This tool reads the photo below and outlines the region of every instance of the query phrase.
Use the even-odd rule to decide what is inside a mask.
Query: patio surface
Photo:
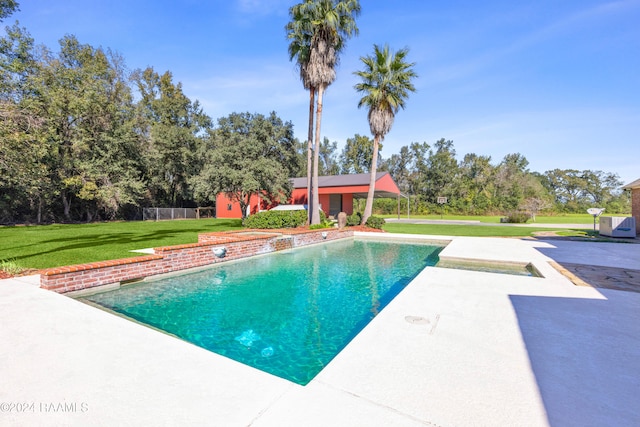
[[[180,340],[58,294],[38,288],[38,276],[0,280],[0,426],[125,426],[129,425],[276,426],[635,426],[640,425],[640,307],[640,293],[575,285],[550,263],[554,262],[633,270],[640,270],[640,245],[626,244],[440,236],[452,241],[440,255],[455,258],[533,263],[545,278],[540,278],[427,267],[305,388],[246,366]],[[387,233],[375,237],[393,237]]]

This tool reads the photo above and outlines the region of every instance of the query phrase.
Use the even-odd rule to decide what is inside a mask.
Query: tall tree
[[[567,169],[563,170],[559,169],[555,169],[547,172],[541,178],[542,184],[554,195],[556,204],[561,207],[570,211],[581,211],[594,205],[601,207],[618,196],[618,189],[622,184],[617,174],[600,171]]]
[[[429,144],[425,142],[421,143],[414,142],[410,144],[409,148],[412,161],[412,167],[409,176],[409,193],[413,195],[420,195],[424,193],[424,184],[427,167],[428,154],[431,148]]]
[[[373,140],[366,136],[356,134],[355,136],[346,140],[346,143],[340,156],[340,169],[342,174],[354,174],[367,173],[371,172],[371,167],[373,156]]]
[[[513,153],[506,155],[496,169],[495,184],[495,201],[497,206],[506,211],[516,210],[525,198],[529,187],[528,175],[530,175],[528,168],[529,161],[519,153]]]
[[[355,72],[363,81],[356,84],[355,89],[363,95],[359,102],[358,107],[366,106],[369,108],[368,119],[371,132],[374,136],[373,150],[370,174],[371,174],[370,183],[362,223],[365,224],[372,212],[379,145],[391,128],[396,114],[400,108],[404,109],[406,100],[411,92],[416,91],[412,81],[417,75],[413,69],[415,63],[406,63],[406,57],[409,52],[407,48],[392,52],[386,45],[382,48],[375,44],[373,55],[360,58],[364,65],[364,70]]]
[[[45,122],[37,95],[40,89],[37,79],[41,69],[41,59],[34,47],[34,40],[25,29],[16,24],[6,28],[6,36],[0,39],[0,220],[11,223],[17,219],[41,221],[46,202],[54,192],[49,185],[46,157],[48,156],[47,141],[43,126]]]
[[[337,141],[330,142],[328,138],[325,137],[319,147],[319,152],[321,168],[321,173],[324,175],[336,175],[340,173],[340,170],[336,153],[337,149]]]
[[[616,190],[623,185],[623,183],[617,174],[604,172],[599,170],[594,171],[590,170],[584,170],[582,173],[582,177],[585,182],[585,186],[583,193],[591,202],[598,206],[602,206],[603,205],[615,196]]]
[[[0,23],[7,17],[13,14],[14,12],[19,10],[19,3],[14,0],[0,0]]]
[[[207,154],[207,160],[201,172],[190,180],[197,198],[201,200],[213,200],[216,194],[224,192],[230,199],[239,202],[244,220],[252,196],[258,196],[269,203],[276,201],[281,202],[287,200],[290,193],[290,178],[298,167],[295,149],[296,140],[293,136],[293,125],[289,122],[284,122],[273,112],[267,117],[260,114],[234,113],[218,120],[218,127],[212,132],[213,148]]]
[[[456,187],[458,172],[458,164],[456,158],[456,152],[453,146],[453,141],[440,138],[429,151],[423,175],[424,177],[423,190],[427,200],[432,203],[436,202],[438,197],[443,196],[452,199],[457,189]]]
[[[494,173],[494,168],[491,164],[491,156],[480,156],[474,153],[470,153],[465,155],[459,166],[459,174],[460,182],[458,188],[459,207],[472,214],[482,214],[488,211],[491,207],[491,198]]]
[[[313,163],[313,140],[315,104],[315,95],[316,89],[312,84],[309,74],[309,65],[313,32],[311,9],[307,4],[313,1],[307,1],[289,8],[289,13],[291,20],[285,28],[287,32],[287,37],[290,41],[288,49],[290,60],[296,60],[296,64],[304,88],[309,91],[309,111],[306,156],[307,190],[308,216],[308,222],[311,223],[313,209],[312,205],[313,195],[315,191],[312,187]]]
[[[412,161],[411,154],[407,146],[403,146],[398,154],[392,154],[390,158],[386,159],[382,164],[380,168],[389,171],[394,180],[397,184],[401,192],[407,194],[409,191],[409,179],[410,169]]]
[[[309,56],[305,72],[309,87],[317,90],[316,106],[315,133],[313,154],[311,188],[317,189],[319,162],[319,150],[322,114],[323,96],[326,89],[336,79],[336,70],[339,60],[339,55],[343,50],[347,39],[358,33],[355,18],[360,14],[360,5],[359,0],[317,0],[305,2],[299,5],[301,14],[305,16],[303,28],[310,42],[309,47]],[[316,224],[320,223],[319,208],[319,197],[317,191],[314,191],[310,200],[311,224]]]
[[[122,59],[114,53],[82,44],[73,36],[66,36],[60,42],[61,49],[58,55],[47,54],[38,81],[41,85],[38,95],[50,147],[48,155],[52,181],[57,183],[57,189],[63,208],[65,220],[84,218],[91,220],[102,213],[111,219],[123,204],[136,203],[142,189],[138,164],[137,142],[138,135],[133,129],[133,110],[131,93]]]
[[[194,154],[198,151],[198,145],[202,143],[202,132],[211,125],[211,120],[202,110],[198,101],[193,102],[183,93],[181,83],[174,84],[172,74],[168,71],[160,75],[151,68],[136,71],[134,78],[141,96],[139,103],[139,112],[147,140],[146,156],[149,186],[155,201],[171,207],[180,207],[192,198],[191,190],[188,184],[189,178],[198,173],[197,166],[200,164]]]
[[[305,177],[309,176],[307,172],[307,167],[308,161],[307,156],[308,152],[308,141],[306,140],[301,141],[296,138],[295,150],[298,161],[298,169],[294,171],[292,177]]]

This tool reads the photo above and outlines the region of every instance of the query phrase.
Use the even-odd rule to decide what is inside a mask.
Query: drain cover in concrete
[[[429,319],[426,318],[421,316],[417,316],[407,315],[409,316],[405,316],[405,320],[409,323],[416,324],[428,324],[430,323]]]

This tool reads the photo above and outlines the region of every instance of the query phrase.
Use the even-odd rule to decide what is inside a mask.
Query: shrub
[[[262,212],[252,215],[245,219],[243,225],[249,228],[263,229],[294,228],[304,225],[307,219],[307,210],[276,211],[272,210]]]
[[[290,210],[286,211],[274,210],[260,212],[250,216],[244,220],[243,225],[248,228],[265,229],[292,228],[303,226],[307,221],[307,210]],[[320,224],[311,226],[312,229],[321,228],[327,228],[332,226],[332,222],[328,220],[324,212],[319,210]]]
[[[26,270],[20,266],[15,260],[16,259],[2,259],[4,260],[0,260],[0,271],[3,271],[11,275],[16,275],[21,273]]]
[[[515,213],[511,213],[504,218],[504,222],[509,223],[525,223],[530,219],[530,215],[526,213],[522,212],[513,212]]]
[[[325,213],[321,210],[319,212],[320,219],[320,223],[311,225],[308,227],[312,230],[318,229],[329,228],[333,227],[333,222],[327,218]]]
[[[381,229],[385,223],[385,222],[384,218],[375,216],[371,216],[367,219],[366,224],[367,226],[372,228]]]
[[[362,219],[362,215],[358,212],[348,216],[346,225],[349,226],[356,226],[361,224]]]
[[[310,225],[309,228],[311,230],[322,229],[326,228],[330,228],[332,227],[332,223],[330,222],[322,222],[324,223]]]

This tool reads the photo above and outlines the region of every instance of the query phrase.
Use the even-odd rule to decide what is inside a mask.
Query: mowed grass
[[[22,226],[0,227],[0,270],[15,272],[23,270],[39,269],[138,256],[132,250],[198,242],[198,233],[242,229],[241,220],[211,219],[149,222],[117,222],[82,224],[59,224],[40,226]],[[588,215],[566,215],[568,216],[538,217],[539,227],[495,226],[488,225],[422,224],[387,223],[384,227],[385,231],[395,233],[455,236],[514,237],[527,237],[538,231],[560,231],[561,229],[545,228],[543,223],[589,223],[594,219]],[[478,220],[482,222],[498,223],[500,217],[478,217],[444,216],[444,219],[461,220]],[[421,218],[428,219],[441,219],[435,215]],[[572,235],[574,231],[566,230],[567,235]],[[576,234],[584,231],[575,230]]]
[[[537,216],[535,221],[530,220],[526,223],[533,224],[563,224],[589,224],[593,223],[593,218],[590,214],[568,214],[549,216]],[[449,215],[431,214],[429,215],[411,215],[410,219],[443,220],[454,220],[477,221],[484,223],[500,223],[500,218],[505,216],[475,216]],[[397,218],[397,215],[381,215],[386,218]],[[407,219],[406,212],[400,214],[400,219]]]
[[[199,233],[230,230],[242,228],[240,220],[202,219],[197,220],[118,222],[82,224],[63,224],[32,226],[22,226],[0,227],[0,260],[22,269],[39,269],[136,256],[140,255],[129,251],[133,250],[197,242]]]
[[[396,223],[388,222],[383,226],[383,230],[392,233],[456,236],[496,237],[528,237],[533,236],[533,233],[539,231],[558,231],[558,228],[530,227],[506,226],[474,225],[436,224],[414,224]]]

